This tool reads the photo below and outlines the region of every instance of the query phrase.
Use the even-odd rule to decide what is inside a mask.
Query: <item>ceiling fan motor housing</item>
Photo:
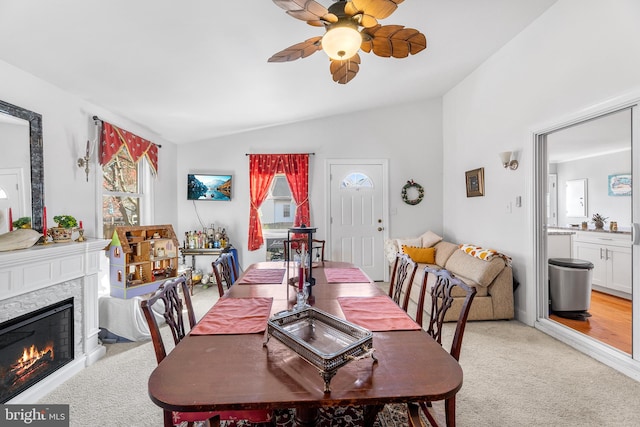
[[[326,32],[322,39],[322,47],[329,56],[334,59],[345,60],[353,56],[359,49],[362,42],[362,36],[358,29],[359,24],[356,16],[349,16],[344,12],[346,1],[339,1],[329,6],[328,11],[338,17],[337,22],[331,23],[325,21]]]

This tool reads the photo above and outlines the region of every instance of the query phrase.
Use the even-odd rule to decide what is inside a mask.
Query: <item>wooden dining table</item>
[[[330,392],[324,393],[323,380],[317,369],[281,342],[271,338],[265,346],[265,333],[253,333],[196,335],[192,333],[185,337],[152,372],[148,382],[150,400],[163,409],[177,411],[203,411],[296,408],[296,425],[313,426],[318,418],[318,408],[359,404],[365,408],[365,425],[372,425],[380,409],[387,403],[403,403],[424,400],[443,400],[454,396],[462,386],[463,374],[460,365],[445,349],[422,330],[405,330],[375,331],[373,335],[373,345],[376,362],[371,357],[355,360],[339,368],[332,380]],[[282,262],[265,262],[251,265],[219,301],[229,298],[273,298],[270,315],[291,309],[295,303],[296,287],[287,284],[288,278],[297,274],[294,270],[285,271],[280,283],[254,283],[263,269],[285,269],[286,264]],[[313,307],[341,318],[345,318],[338,297],[378,297],[386,294],[368,279],[351,282],[329,283],[325,273],[330,269],[355,269],[350,263],[324,262],[312,270],[317,283],[312,289]],[[245,277],[250,283],[242,283]]]

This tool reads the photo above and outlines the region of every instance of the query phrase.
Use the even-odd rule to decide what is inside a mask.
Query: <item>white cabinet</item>
[[[547,236],[547,252],[548,258],[572,258],[572,237],[573,233],[565,232],[550,232]]]
[[[614,295],[630,297],[632,290],[632,259],[631,236],[627,233],[613,233],[592,231],[580,232],[575,233],[573,244],[573,258],[589,261],[594,264],[593,277],[593,285],[605,292],[610,291]]]

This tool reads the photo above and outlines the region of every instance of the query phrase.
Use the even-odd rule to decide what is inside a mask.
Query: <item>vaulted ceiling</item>
[[[177,143],[187,143],[250,130],[440,96],[444,94],[550,7],[556,0],[405,0],[382,24],[396,24],[417,29],[427,36],[428,48],[417,55],[402,59],[376,57],[373,53],[362,53],[359,74],[345,86],[332,81],[327,55],[320,51],[304,59],[283,63],[268,63],[267,59],[277,51],[325,32],[288,15],[270,0],[239,1],[235,0],[102,0],[0,0],[0,59],[92,103],[123,115],[166,140]],[[332,1],[316,0],[328,8]]]

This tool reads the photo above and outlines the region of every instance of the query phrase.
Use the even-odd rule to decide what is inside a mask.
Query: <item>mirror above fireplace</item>
[[[8,116],[26,121],[29,127],[29,136],[27,140],[23,141],[7,141],[0,138],[0,147],[2,145],[4,156],[15,151],[8,148],[11,144],[23,144],[29,148],[30,156],[30,163],[23,166],[26,176],[30,178],[29,183],[23,191],[30,189],[32,228],[39,231],[42,231],[42,221],[44,202],[44,182],[42,124],[42,115],[0,100],[0,115]],[[24,194],[24,199],[29,199],[28,194]],[[29,212],[24,215],[29,217]]]

